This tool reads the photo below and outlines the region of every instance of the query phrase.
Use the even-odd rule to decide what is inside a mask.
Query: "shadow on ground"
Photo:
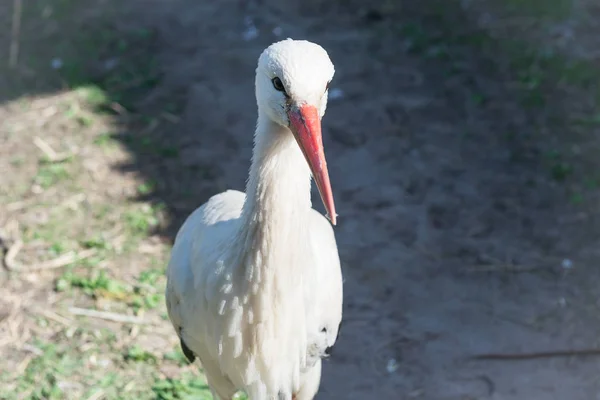
[[[593,108],[564,107],[560,83],[598,88],[593,63],[569,63],[558,55],[541,56],[517,40],[499,41],[475,25],[455,3],[449,5],[431,1],[419,6],[403,5],[402,11],[391,5],[358,6],[350,3],[326,5],[315,2],[299,7],[247,2],[224,4],[218,7],[199,4],[190,7],[183,0],[167,5],[159,1],[118,6],[108,0],[94,3],[56,0],[23,7],[16,67],[9,67],[10,35],[4,35],[5,59],[1,92],[3,102],[23,97],[79,88],[98,112],[112,116],[119,128],[112,137],[126,144],[134,158],[131,164],[121,166],[125,171],[139,171],[152,187],[145,196],[186,215],[222,186],[243,188],[243,182],[223,180],[219,157],[238,157],[243,165],[247,164],[253,128],[247,121],[255,110],[252,87],[254,63],[260,50],[278,38],[270,32],[293,19],[282,15],[293,12],[301,17],[285,28],[301,35],[318,37],[324,26],[319,19],[329,15],[338,16],[329,20],[331,35],[324,35],[333,55],[351,52],[377,64],[381,76],[352,76],[354,86],[352,100],[367,108],[366,102],[378,103],[378,98],[399,95],[392,90],[370,89],[369,84],[398,77],[403,72],[399,54],[419,59],[425,69],[415,76],[400,76],[400,79],[420,79],[437,88],[455,107],[451,112],[467,126],[470,112],[493,112],[495,107],[515,107],[501,110],[501,127],[486,127],[488,132],[458,132],[455,141],[472,134],[483,140],[500,140],[500,151],[509,151],[514,162],[533,168],[549,169],[549,176],[560,183],[577,171],[560,149],[561,141],[577,130],[568,125],[575,120],[586,127],[596,124]],[[376,136],[378,132],[362,132],[355,126],[347,135],[332,133],[333,140],[356,146],[357,136]],[[400,116],[409,110],[387,107],[396,126],[388,129],[407,129]],[[258,23],[262,29],[259,38],[248,43],[243,39]],[[549,141],[556,148],[543,154],[535,147],[537,141]],[[180,218],[164,232],[172,236],[181,222]],[[2,11],[7,21],[12,10],[8,2]],[[588,186],[596,186],[597,176],[587,177]],[[342,77],[347,68],[341,60],[339,68]],[[232,130],[243,130],[230,137],[223,134]],[[376,121],[364,120],[366,129]],[[546,130],[544,124],[553,124],[551,133]],[[582,193],[575,193],[572,198],[577,202]],[[572,111],[579,115],[562,115]],[[215,121],[215,112],[222,120]]]
[[[243,189],[250,154],[254,119],[253,74],[259,51],[280,37],[304,37],[320,43],[329,51],[338,70],[334,85],[344,96],[332,100],[324,125],[329,162],[340,215],[338,240],[347,278],[347,331],[342,333],[339,356],[328,367],[322,396],[330,398],[366,399],[372,394],[435,399],[457,399],[469,394],[491,399],[496,390],[509,399],[549,399],[548,390],[563,400],[567,390],[580,387],[567,398],[582,399],[596,390],[592,378],[598,367],[581,364],[586,373],[570,374],[568,383],[554,387],[568,366],[537,363],[537,369],[498,365],[453,367],[453,362],[474,352],[516,351],[542,344],[564,348],[590,343],[600,322],[587,307],[599,275],[588,268],[597,258],[596,202],[600,180],[595,153],[598,147],[595,107],[598,77],[589,63],[568,61],[557,54],[540,54],[521,41],[493,38],[454,2],[380,3],[362,7],[358,2],[304,2],[301,7],[267,0],[259,2],[136,1],[128,2],[51,0],[24,4],[16,69],[2,65],[1,102],[75,89],[81,92],[97,113],[113,118],[116,129],[105,136],[124,144],[132,158],[115,166],[125,174],[134,173],[146,182],[131,201],[149,201],[167,208],[169,218],[156,229],[171,241],[185,216],[211,195],[226,188]],[[514,377],[527,372],[535,384],[525,389]],[[565,273],[563,260],[582,266],[576,274]],[[475,371],[483,368],[486,379],[475,378]],[[259,37],[246,40],[255,27]],[[1,6],[5,19],[9,14],[7,4]],[[1,48],[10,48],[5,35]]]

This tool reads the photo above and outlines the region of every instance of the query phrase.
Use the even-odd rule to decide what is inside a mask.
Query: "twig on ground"
[[[60,162],[65,160],[72,155],[69,153],[58,153],[46,142],[42,139],[40,137],[36,136],[33,141],[36,146],[43,152],[50,162]]]
[[[3,321],[5,327],[4,330],[4,336],[0,341],[0,347],[7,345],[10,345],[14,347],[19,348],[23,346],[31,336],[29,329],[25,326],[23,316],[17,313],[18,309],[14,308],[10,316]]]
[[[121,323],[141,324],[150,324],[150,322],[137,317],[126,315],[109,312],[100,311],[89,309],[83,309],[75,307],[69,308],[69,312],[75,315],[81,316],[85,316],[93,318],[97,318]]]
[[[65,326],[71,326],[72,320],[57,313],[51,310],[47,310],[36,307],[32,307],[27,310],[35,314],[40,315],[48,319],[52,320]]]
[[[160,114],[163,118],[164,119],[172,123],[179,123],[181,120],[181,118],[171,113],[165,112],[164,112]]]
[[[120,115],[124,115],[128,114],[128,113],[127,109],[120,104],[116,102],[114,102],[110,104],[109,108],[116,112],[116,113]]]
[[[33,354],[29,354],[17,365],[15,377],[16,376],[18,376],[24,373],[31,361],[33,360],[34,356]]]
[[[32,266],[19,268],[22,270],[25,271],[35,271],[40,270],[55,269],[59,268],[64,267],[73,263],[90,257],[96,254],[99,250],[91,248],[93,249],[88,249],[78,252],[71,251],[61,256],[54,259],[43,262]]]
[[[31,199],[21,200],[7,204],[5,208],[9,212],[19,211],[20,210],[28,207],[34,203],[37,199],[35,198],[29,198]]]
[[[9,58],[9,67],[14,68],[17,66],[19,53],[20,31],[21,26],[22,10],[22,0],[14,0],[12,20],[12,25],[11,40]]]
[[[39,356],[43,355],[43,351],[39,348],[35,346],[25,343],[21,346],[22,349],[38,356]]]
[[[11,271],[19,269],[19,265],[15,262],[16,257],[22,248],[24,243],[20,240],[16,240],[8,249],[5,255],[4,260],[4,265],[7,269]]]
[[[53,160],[57,158],[57,154],[47,142],[37,136],[35,137],[34,138],[33,143],[49,158],[47,159]]]
[[[479,360],[527,360],[545,358],[584,356],[600,356],[600,348],[595,348],[593,349],[565,350],[560,350],[544,352],[520,353],[498,353],[480,354],[469,357],[470,359]]]

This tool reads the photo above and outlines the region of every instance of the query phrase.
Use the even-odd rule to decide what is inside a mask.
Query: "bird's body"
[[[336,341],[342,314],[342,278],[338,253],[332,227],[325,217],[311,208],[310,177],[312,171],[331,219],[335,223],[335,211],[321,142],[320,121],[326,106],[326,85],[333,75],[333,68],[323,48],[309,42],[287,40],[272,45],[260,56],[256,79],[259,114],[252,163],[245,193],[230,190],[216,195],[190,215],[177,235],[168,268],[167,305],[169,316],[181,340],[187,358],[198,357],[201,361],[210,387],[216,399],[229,400],[239,390],[245,391],[252,400],[311,400],[318,390],[321,374],[321,359]]]

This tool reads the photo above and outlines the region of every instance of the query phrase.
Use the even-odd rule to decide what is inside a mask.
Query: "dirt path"
[[[178,149],[176,158],[161,157],[139,145],[141,134],[126,135],[137,126],[128,119],[116,116],[128,140],[120,139],[131,158],[103,158],[95,162],[113,165],[101,184],[114,183],[116,188],[131,188],[135,183],[115,180],[132,172],[155,184],[148,201],[166,203],[168,212],[159,233],[172,239],[183,218],[210,195],[225,188],[243,189],[250,155],[255,113],[252,78],[258,53],[271,42],[283,37],[306,38],[321,44],[329,51],[337,70],[333,88],[343,95],[332,99],[324,122],[325,144],[340,220],[336,230],[345,276],[345,320],[337,348],[326,366],[320,399],[406,399],[453,400],[466,399],[589,400],[598,397],[600,368],[597,357],[554,357],[526,360],[470,360],[471,356],[484,353],[516,353],[595,348],[600,326],[596,290],[599,281],[596,218],[588,202],[575,204],[563,177],[569,173],[547,157],[555,144],[552,129],[539,119],[549,111],[526,111],[502,70],[477,51],[483,36],[453,4],[444,11],[444,24],[436,25],[435,2],[418,6],[381,4],[361,8],[349,2],[330,3],[304,2],[301,7],[278,1],[232,1],[218,3],[181,0],[169,2],[150,2],[117,24],[151,32],[152,42],[141,50],[153,52],[161,80],[137,106],[141,109],[163,111],[172,103],[177,122],[142,133]],[[144,331],[142,343],[173,340],[166,322],[156,333]],[[119,201],[121,194],[105,193],[99,202]],[[245,42],[242,35],[251,35],[250,22],[259,35]],[[132,263],[131,271],[145,268],[144,260]],[[598,191],[594,186],[586,195],[595,200]]]

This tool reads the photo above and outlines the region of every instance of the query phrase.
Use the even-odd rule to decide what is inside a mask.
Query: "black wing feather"
[[[189,362],[192,363],[195,361],[196,357],[195,355],[189,348],[181,338],[180,341],[180,342],[183,353]]]

